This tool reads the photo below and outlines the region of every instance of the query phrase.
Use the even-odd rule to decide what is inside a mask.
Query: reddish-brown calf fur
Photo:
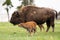
[[[36,24],[37,26],[36,22],[32,21],[28,21],[30,22],[22,23],[18,24],[19,27],[23,27],[23,28],[27,29],[27,30],[30,34],[31,36],[33,32],[34,34],[36,31]]]

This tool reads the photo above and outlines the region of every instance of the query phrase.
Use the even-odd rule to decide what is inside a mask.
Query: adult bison
[[[46,32],[48,32],[48,31],[51,25],[53,30],[52,30],[54,33],[54,22],[55,16],[57,19],[57,12],[55,10],[48,8],[41,7],[41,8],[33,6],[26,6],[22,8],[22,10],[15,11],[12,15],[10,22],[15,25],[23,22],[31,21],[35,21],[39,26],[40,28],[44,27],[41,25],[46,22],[47,28]],[[41,26],[43,27],[40,27]]]

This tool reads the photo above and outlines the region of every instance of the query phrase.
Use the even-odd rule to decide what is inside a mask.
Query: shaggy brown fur
[[[18,24],[19,27],[23,27],[23,28],[27,29],[27,30],[31,35],[33,35],[31,34],[36,32],[36,26],[37,24],[33,21],[28,21],[30,22],[22,23]]]
[[[56,10],[55,10],[48,8],[41,7],[29,6],[24,6],[26,7],[22,8],[22,13],[21,11],[17,11],[13,13],[11,18],[10,22],[15,25],[23,22],[34,21],[39,25],[39,27],[42,28],[44,27],[40,27],[40,24],[41,25],[45,23],[46,23],[47,27],[47,30],[46,31],[47,33],[51,25],[53,30],[52,30],[54,33],[54,22],[55,16],[57,19],[57,14]]]

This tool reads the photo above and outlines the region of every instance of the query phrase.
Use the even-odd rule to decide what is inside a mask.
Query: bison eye
[[[17,13],[16,17],[20,17],[19,13],[18,15]]]
[[[16,17],[21,17],[18,15],[16,15]]]

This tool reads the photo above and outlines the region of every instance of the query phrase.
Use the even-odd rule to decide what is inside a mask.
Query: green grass
[[[60,24],[59,23],[55,23],[55,32],[52,32],[52,28],[50,28],[49,32],[45,32],[46,28],[46,25],[44,23],[45,29],[42,33],[39,28],[40,27],[37,27],[37,31],[33,36],[29,36],[29,33],[23,28],[17,27],[19,26],[14,26],[8,22],[0,22],[0,40],[60,40]],[[60,22],[59,19],[58,21],[54,21],[56,22]]]

